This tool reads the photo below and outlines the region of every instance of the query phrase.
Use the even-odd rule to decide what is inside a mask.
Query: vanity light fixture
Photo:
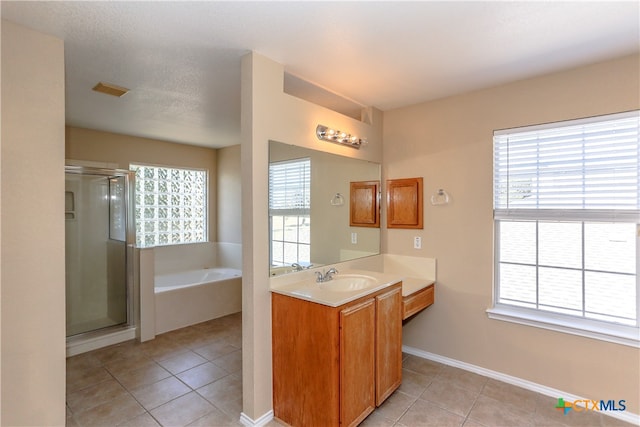
[[[362,145],[367,143],[366,139],[361,139],[354,135],[348,134],[344,132],[337,130],[329,128],[323,125],[318,125],[316,129],[316,134],[318,139],[330,142],[348,146],[357,149],[359,149]]]

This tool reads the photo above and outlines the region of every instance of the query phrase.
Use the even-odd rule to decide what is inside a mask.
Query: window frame
[[[637,212],[620,211],[616,214],[615,209],[591,210],[569,209],[534,209],[510,208],[499,210],[496,206],[496,194],[497,188],[495,166],[494,162],[493,186],[494,197],[493,240],[494,238],[493,295],[492,307],[486,310],[490,319],[499,320],[606,341],[633,347],[640,348],[640,260],[640,222]],[[574,223],[591,222],[614,222],[635,224],[636,270],[635,276],[636,296],[636,325],[632,326],[538,309],[502,303],[500,301],[500,224],[505,221],[564,222]],[[553,129],[576,124],[591,123],[629,116],[638,117],[639,111],[606,115],[575,120],[571,120],[494,132],[494,138],[496,134],[515,133],[527,130]],[[536,278],[536,293],[540,284]],[[540,263],[536,259],[536,268],[540,268]],[[584,240],[584,227],[581,236]],[[494,161],[497,157],[494,149]],[[536,241],[536,250],[540,249]],[[582,271],[587,271],[583,264]],[[640,143],[637,150],[640,154]]]
[[[146,245],[138,245],[138,233],[137,220],[135,216],[135,212],[136,206],[135,201],[137,194],[137,179],[134,183],[134,218],[133,218],[135,234],[136,247],[141,248],[149,248],[167,246],[179,245],[196,244],[209,242],[209,198],[210,194],[209,183],[209,170],[205,168],[200,168],[166,165],[154,164],[139,162],[131,162],[128,168],[137,175],[136,169],[140,167],[153,168],[162,168],[172,170],[204,172],[204,195],[203,199],[204,204],[203,208],[204,216],[202,220],[204,229],[203,236],[203,240],[193,241],[173,242],[164,244]],[[168,219],[171,220],[171,215]]]
[[[310,261],[301,261],[299,257],[300,251],[300,246],[307,246],[309,249],[309,255],[311,258],[311,236],[309,236],[309,243],[300,242],[300,229],[299,220],[303,217],[311,221],[311,157],[301,157],[303,158],[290,159],[275,161],[270,163],[268,172],[269,180],[269,193],[268,197],[269,201],[268,211],[269,223],[269,263],[271,267],[285,266],[289,265],[283,260],[281,266],[278,260],[278,264],[274,263],[273,244],[274,244],[273,229],[273,220],[275,216],[283,217],[283,222],[288,217],[296,217],[298,222],[296,229],[296,241],[289,241],[285,239],[284,231],[282,240],[274,240],[277,242],[281,242],[283,246],[283,256],[284,258],[284,245],[288,243],[296,245],[297,260],[294,262],[304,266],[310,265]],[[271,180],[272,174],[272,166],[276,165],[298,163],[302,163],[306,163],[306,170],[308,174],[308,189],[305,185],[306,194],[309,200],[308,207],[295,208],[272,208],[271,201],[273,196]]]

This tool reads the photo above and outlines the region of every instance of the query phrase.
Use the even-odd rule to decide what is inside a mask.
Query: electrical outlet
[[[357,234],[356,232],[352,232],[351,235],[351,243],[353,244],[357,244]]]
[[[414,239],[414,249],[421,249],[422,243],[422,238],[419,236],[415,236]]]

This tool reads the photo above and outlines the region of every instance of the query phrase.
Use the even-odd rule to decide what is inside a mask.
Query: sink
[[[325,290],[337,292],[348,292],[362,290],[372,287],[378,284],[378,280],[375,278],[370,276],[358,274],[337,274],[331,281],[320,283],[320,288]]]

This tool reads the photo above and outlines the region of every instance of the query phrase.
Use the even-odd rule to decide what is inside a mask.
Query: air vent
[[[128,93],[129,89],[108,83],[100,82],[95,86],[93,88],[94,91],[118,97],[121,97],[127,93]]]

